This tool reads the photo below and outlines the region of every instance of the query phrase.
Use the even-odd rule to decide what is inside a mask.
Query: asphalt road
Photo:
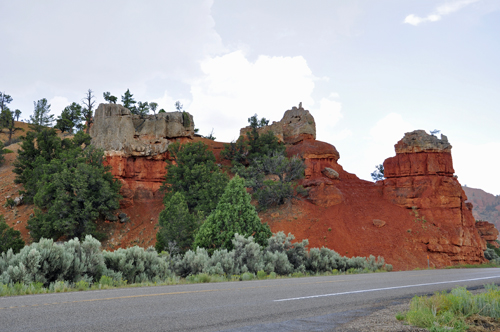
[[[31,295],[0,298],[0,331],[221,331],[333,331],[346,322],[417,294],[427,294],[457,286],[477,287],[490,283],[500,284],[500,269],[457,269],[453,270],[428,270],[384,273],[253,281],[149,287],[65,293]]]

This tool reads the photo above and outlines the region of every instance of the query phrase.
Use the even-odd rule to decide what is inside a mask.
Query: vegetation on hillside
[[[99,236],[96,232],[94,221],[119,207],[118,201],[120,197],[118,193],[120,184],[102,164],[103,152],[90,146],[90,137],[82,132],[77,133],[72,139],[60,139],[54,129],[44,129],[38,132],[30,132],[24,137],[15,163],[13,172],[17,174],[15,182],[23,185],[24,189],[20,193],[24,195],[25,202],[36,204],[35,213],[28,222],[28,227],[32,238],[38,241],[41,237],[57,239],[62,236],[75,237],[81,238],[88,234]]]
[[[25,243],[21,237],[21,233],[8,226],[4,219],[3,215],[0,215],[0,254],[6,252],[10,249],[12,249],[13,253],[17,253],[24,247]]]
[[[302,193],[302,188],[296,186],[296,181],[303,177],[305,168],[303,161],[297,157],[287,158],[285,154],[285,145],[280,143],[278,139],[271,130],[260,134],[258,129],[267,125],[270,121],[263,118],[259,120],[257,114],[248,119],[251,129],[246,133],[246,137],[240,136],[237,141],[226,145],[224,149],[221,153],[221,157],[231,160],[233,166],[232,171],[245,179],[247,187],[252,189],[255,198],[258,202],[259,208],[263,209],[269,206],[284,204],[291,199],[297,197],[297,193]]]
[[[222,195],[229,180],[227,174],[223,173],[215,163],[215,158],[212,152],[201,142],[183,144],[175,143],[169,146],[169,153],[176,163],[170,162],[167,166],[167,175],[162,188],[165,192],[164,200],[165,208],[160,214],[156,248],[160,251],[168,249],[185,251],[192,246],[195,235],[202,220],[212,212],[217,206],[219,199]]]

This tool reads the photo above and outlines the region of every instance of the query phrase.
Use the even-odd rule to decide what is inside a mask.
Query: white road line
[[[489,279],[500,278],[500,276],[491,276],[493,277],[488,277],[468,279],[448,281],[439,282],[431,283],[427,283],[411,285],[400,286],[381,288],[361,290],[355,291],[343,292],[339,293],[325,294],[309,296],[283,299],[275,300],[273,302],[279,302],[296,300],[309,299],[323,297],[351,294],[370,292],[386,290],[400,289],[405,288],[425,286],[452,283],[456,283],[469,281],[473,281]]]

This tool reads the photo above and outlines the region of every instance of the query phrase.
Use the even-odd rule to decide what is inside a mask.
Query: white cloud
[[[478,1],[480,0],[462,0],[460,1],[456,1],[451,3],[447,3],[437,7],[435,11],[425,17],[420,17],[413,14],[408,15],[403,22],[416,26],[424,22],[435,22],[441,20],[443,16],[450,14],[459,10],[466,6]]]
[[[352,133],[348,130],[344,130],[342,134],[335,132],[334,127],[340,120],[343,116],[341,111],[342,105],[337,99],[340,97],[337,93],[331,93],[328,98],[322,98],[319,103],[319,107],[309,109],[315,119],[317,134],[316,136],[318,140],[325,141],[334,145],[336,141],[344,139]]]
[[[70,105],[72,103],[65,97],[60,96],[56,96],[54,97],[47,102],[50,106],[50,114],[53,114],[55,118],[60,115],[62,111],[65,107]]]
[[[454,167],[460,183],[469,187],[482,189],[489,193],[496,195],[500,195],[500,177],[497,176],[498,170],[499,158],[496,152],[500,150],[500,142],[493,142],[482,144],[472,144],[468,143],[454,144],[451,142],[453,146],[452,152]]]
[[[286,110],[302,101],[305,109],[314,108],[314,101],[311,96],[316,78],[313,75],[304,58],[300,56],[294,57],[272,57],[260,55],[254,62],[249,61],[242,51],[236,51],[222,56],[212,57],[200,63],[203,74],[201,78],[191,82],[192,103],[185,109],[193,115],[196,126],[202,135],[208,135],[213,128],[217,140],[229,142],[239,137],[239,128],[247,126],[247,119],[255,113],[272,121],[279,121]],[[319,113],[325,111],[325,116],[331,117],[334,122],[337,116],[334,111],[327,114],[326,109],[336,108],[330,99],[320,101]]]
[[[405,133],[417,129],[410,123],[404,120],[400,114],[394,113],[390,113],[376,123],[370,130],[367,139],[367,147],[363,154],[359,154],[359,159],[353,164],[355,168],[347,170],[350,172],[354,172],[358,177],[371,180],[370,173],[374,171],[375,165],[382,164],[384,160],[395,155],[394,145],[403,138]]]

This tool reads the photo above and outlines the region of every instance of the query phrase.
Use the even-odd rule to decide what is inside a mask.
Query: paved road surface
[[[472,287],[492,283],[500,284],[500,269],[462,269],[458,270],[430,270],[289,279],[150,287],[66,293],[32,295],[0,298],[0,331],[220,331],[333,331],[341,325],[357,317],[369,314],[373,311],[418,294],[426,294],[460,285]]]

